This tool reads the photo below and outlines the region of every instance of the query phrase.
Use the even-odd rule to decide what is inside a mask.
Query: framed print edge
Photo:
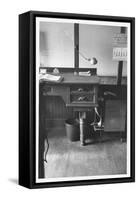
[[[30,187],[30,181],[31,183],[30,176],[30,154],[29,156],[30,148],[29,140],[30,135],[29,118],[29,90],[29,57],[30,39],[29,34],[30,30],[29,13],[25,13],[27,14],[20,15],[19,18],[19,184],[26,187]],[[26,27],[25,31],[24,27]],[[21,33],[24,32],[24,34]]]
[[[31,188],[40,188],[72,186],[85,185],[117,183],[134,182],[135,180],[135,18],[127,17],[102,16],[96,15],[90,15],[80,14],[45,12],[34,11],[30,11],[19,16],[19,184],[26,187]],[[97,179],[74,180],[43,182],[36,182],[36,152],[37,154],[36,145],[37,144],[36,137],[36,78],[36,21],[35,21],[37,17],[43,18],[44,17],[53,18],[68,19],[105,21],[120,22],[125,22],[130,23],[131,27],[130,28],[131,33],[130,40],[131,44],[130,51],[131,55],[130,62],[130,86],[131,91],[130,108],[131,108],[130,115],[131,122],[130,129],[131,129],[130,134],[130,177]]]
[[[131,176],[133,181],[135,181],[135,18],[132,18],[131,21]]]

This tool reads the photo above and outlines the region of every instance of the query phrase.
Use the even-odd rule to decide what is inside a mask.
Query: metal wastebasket
[[[77,119],[67,119],[65,122],[66,133],[67,137],[70,141],[76,141],[80,140],[80,134],[79,127],[79,123]]]

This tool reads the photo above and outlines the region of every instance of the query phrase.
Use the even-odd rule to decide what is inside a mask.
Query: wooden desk
[[[58,83],[52,82],[47,82],[44,80],[40,79],[40,84],[43,83],[43,91],[45,95],[50,96],[61,96],[64,101],[66,105],[66,107],[72,107],[74,111],[79,112],[80,128],[80,141],[81,145],[85,145],[84,123],[84,121],[85,117],[86,119],[86,112],[91,111],[93,111],[93,108],[98,106],[98,93],[99,77],[97,76],[89,76],[87,77],[75,75],[71,73],[63,73],[65,74],[61,74],[64,78],[62,82]]]
[[[103,96],[104,91],[110,91],[117,94],[118,99],[126,99],[126,91],[127,79],[126,77],[122,77],[122,84],[121,86],[117,86],[117,80],[115,76],[114,77],[110,76],[92,76],[88,77],[80,76],[76,76],[75,77],[73,73],[64,73],[60,74],[64,77],[64,79],[61,83],[46,82],[43,80],[40,81],[41,89],[42,87],[42,92],[44,96],[49,96],[48,104],[48,108],[50,112],[49,118],[47,119],[48,123],[46,124],[50,124],[49,127],[54,124],[56,125],[58,121],[58,125],[64,124],[64,122],[67,116],[65,113],[65,106],[69,112],[69,116],[67,117],[72,117],[72,111],[75,112],[79,112],[80,122],[80,124],[83,123],[86,116],[86,112],[89,111],[93,111],[93,108],[98,106],[98,97]],[[84,135],[83,125],[80,125],[80,129],[81,135]],[[59,101],[59,96],[62,97],[62,98],[65,103],[66,104],[64,106],[61,102],[62,100]],[[77,90],[81,88],[85,90],[83,91]],[[54,98],[54,102],[53,103],[52,96],[57,98]],[[84,141],[82,138],[80,143],[85,143],[81,142]],[[80,101],[77,100],[81,97]],[[52,120],[55,119],[56,117],[56,120]],[[89,114],[92,115],[92,113]],[[85,99],[86,96],[86,101]],[[59,118],[60,115],[60,120]]]

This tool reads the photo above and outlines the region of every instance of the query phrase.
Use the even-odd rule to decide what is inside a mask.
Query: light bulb
[[[94,56],[93,58],[89,58],[88,61],[89,61],[91,65],[96,65],[98,61],[97,60]]]

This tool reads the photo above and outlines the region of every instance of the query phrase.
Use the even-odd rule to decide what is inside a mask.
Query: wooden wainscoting
[[[60,96],[41,96],[40,109],[40,120],[42,120],[42,123],[45,129],[47,128],[56,127],[63,127],[66,119],[74,117],[73,116],[73,112],[72,108],[66,108],[66,106],[63,100]]]

